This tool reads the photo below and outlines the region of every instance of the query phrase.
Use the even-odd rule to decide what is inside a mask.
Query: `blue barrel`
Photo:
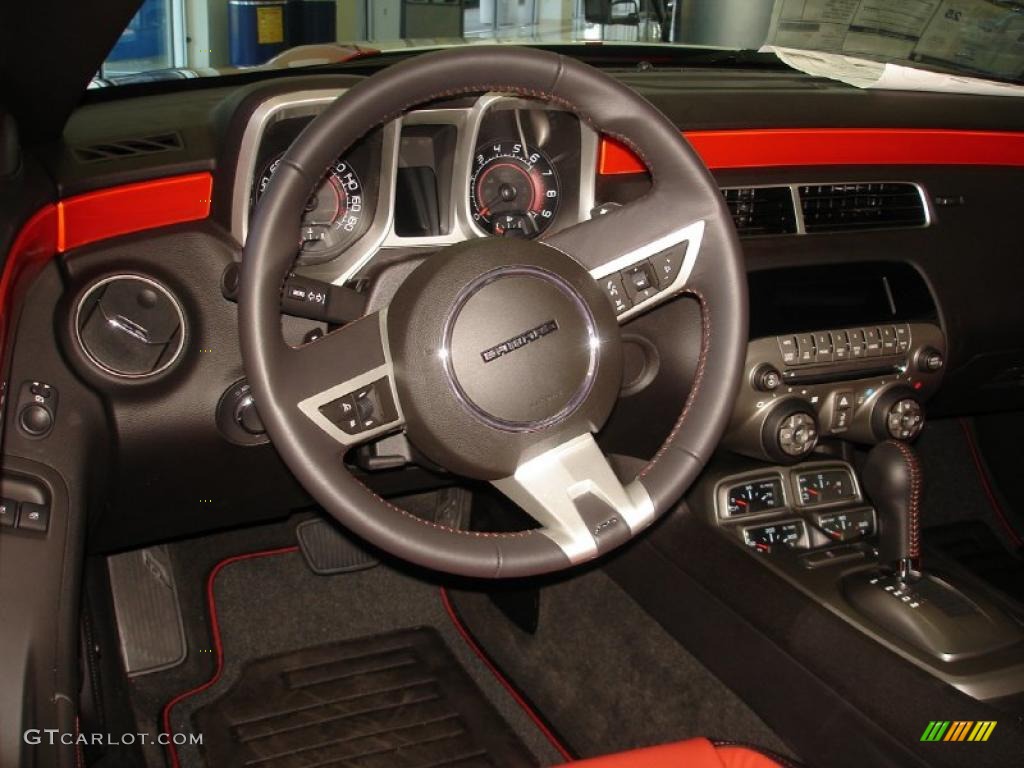
[[[261,64],[289,47],[287,0],[228,0],[230,62],[232,66],[252,66]]]
[[[292,46],[308,44],[336,42],[336,0],[289,0],[289,39]]]

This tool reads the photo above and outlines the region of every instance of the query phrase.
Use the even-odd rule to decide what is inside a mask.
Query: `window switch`
[[[0,527],[13,527],[17,524],[18,510],[18,502],[10,499],[0,499]]]
[[[22,530],[41,532],[47,532],[50,519],[50,507],[28,502],[22,502],[21,507],[21,512],[18,521],[17,527]]]

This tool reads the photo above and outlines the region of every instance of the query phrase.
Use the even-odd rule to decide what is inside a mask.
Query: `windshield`
[[[770,51],[798,69],[862,85],[846,70],[863,58],[865,66],[892,63],[1018,83],[1024,79],[1024,0],[145,0],[105,61],[92,87],[143,81],[223,75],[258,67],[271,68],[314,66],[360,59],[394,49],[432,48],[486,42],[673,46],[678,49],[698,47]],[[817,52],[813,61],[803,53]]]

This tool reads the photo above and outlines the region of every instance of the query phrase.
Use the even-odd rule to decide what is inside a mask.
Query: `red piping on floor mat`
[[[277,549],[253,552],[229,557],[217,563],[207,576],[206,593],[210,623],[211,635],[215,653],[215,670],[213,676],[205,682],[172,698],[164,707],[162,713],[162,731],[168,739],[167,751],[172,768],[180,768],[178,754],[171,738],[171,729],[170,718],[172,709],[180,702],[209,688],[219,681],[223,670],[223,649],[217,615],[214,588],[215,579],[224,567],[237,562],[253,559],[298,552],[299,546],[290,546]]]
[[[992,487],[983,464],[970,427],[966,418],[959,419],[961,427],[964,433],[967,445],[979,477],[982,488],[992,508],[1000,522],[1006,530],[1007,534],[1016,547],[1020,549],[1024,542],[1011,524],[1006,514],[998,500]]]
[[[440,591],[441,602],[455,628],[470,649],[489,670],[500,684],[565,760],[572,762],[574,757],[555,735],[535,710],[531,707],[491,660],[484,650],[479,646],[468,630],[462,623],[450,601],[446,590],[442,587]]]

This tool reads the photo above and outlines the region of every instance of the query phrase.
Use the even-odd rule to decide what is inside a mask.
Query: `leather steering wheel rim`
[[[670,509],[693,483],[725,432],[742,375],[747,339],[746,271],[735,230],[716,183],[675,126],[644,98],[595,68],[550,52],[501,46],[474,46],[423,55],[383,70],[347,91],[307,126],[284,156],[258,206],[245,248],[239,298],[240,337],[244,366],[269,437],[300,483],[343,526],[389,553],[428,568],[471,577],[523,577],[559,570],[617,548]],[[300,348],[289,347],[280,334],[281,287],[293,264],[300,215],[309,194],[333,160],[372,129],[422,104],[446,97],[485,92],[509,93],[570,109],[595,130],[625,143],[645,161],[653,184],[644,198],[528,245],[507,248],[501,240],[479,240],[444,249],[405,281],[389,310],[365,317]],[[631,482],[621,485],[592,438],[614,405],[621,371],[615,315],[595,279],[657,253],[663,247],[681,248],[685,263],[670,292],[695,296],[702,312],[701,350],[693,384],[666,442]],[[515,352],[517,366],[551,345],[569,343],[576,324],[584,328],[593,348],[585,391],[570,381],[581,402],[553,417],[555,426],[512,427],[481,422],[443,383],[455,381],[433,362],[449,350],[419,352],[468,300],[455,283],[468,281],[477,286],[499,285],[494,296],[499,303],[528,280],[547,296],[543,312],[561,313],[559,323],[537,325],[521,336],[531,351]],[[541,522],[542,527],[509,534],[455,530],[413,516],[379,497],[346,470],[340,456],[352,443],[323,416],[342,406],[348,386],[372,390],[377,418],[406,429],[415,445],[449,460],[448,468],[488,480]],[[430,423],[435,416],[422,398],[437,397],[453,433]],[[485,445],[494,445],[493,462],[469,459]],[[563,381],[551,391],[561,395]]]

